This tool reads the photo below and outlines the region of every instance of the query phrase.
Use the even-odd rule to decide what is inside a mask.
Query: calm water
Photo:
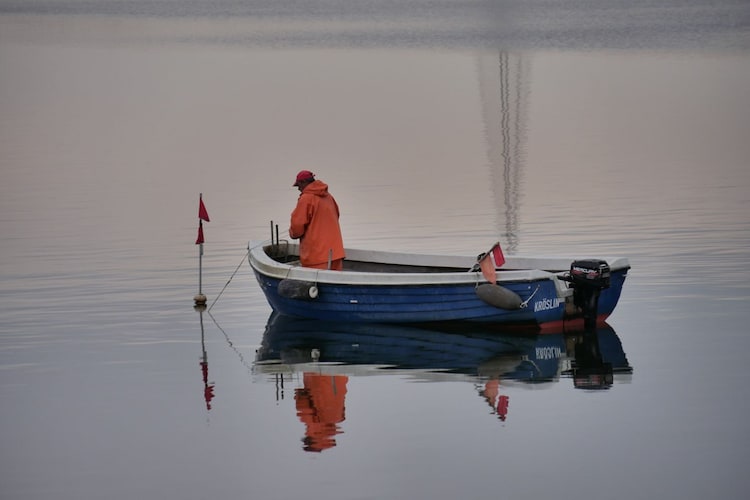
[[[750,291],[750,9],[745,1],[607,2],[388,2],[150,2],[2,1],[0,5],[0,431],[0,499],[264,498],[387,499],[538,498],[745,498],[750,482],[744,468],[750,459],[747,307]],[[536,338],[349,325],[302,325],[273,317],[244,259],[248,240],[268,239],[272,220],[284,231],[296,197],[293,176],[308,167],[329,183],[341,206],[344,237],[350,246],[477,254],[499,239],[508,253],[628,256],[633,267],[617,310],[594,338],[556,334]],[[192,309],[198,285],[197,208],[201,192],[212,220],[204,226],[203,290],[212,305],[210,313]],[[592,389],[570,368],[600,361],[613,366],[613,381],[603,390]],[[594,344],[603,359],[590,359]]]

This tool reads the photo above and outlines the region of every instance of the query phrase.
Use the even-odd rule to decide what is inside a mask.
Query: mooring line
[[[207,311],[210,312],[211,309],[221,296],[229,284],[244,262],[249,254],[250,249],[248,247],[248,250],[242,259],[240,263],[232,274],[229,279],[220,292],[209,307]]]

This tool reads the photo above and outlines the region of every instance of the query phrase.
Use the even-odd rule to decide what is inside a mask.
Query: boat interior
[[[373,262],[346,258],[343,263],[343,269],[346,271],[380,273],[444,273],[467,272],[473,270],[469,267],[435,266]],[[280,241],[278,244],[268,245],[264,247],[266,254],[275,261],[294,266],[299,264],[299,257],[297,253],[297,245],[290,245],[285,241]]]

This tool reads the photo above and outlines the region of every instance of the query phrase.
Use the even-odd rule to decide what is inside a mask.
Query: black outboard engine
[[[574,304],[582,310],[583,314],[585,328],[595,328],[598,314],[598,302],[601,290],[609,288],[610,284],[610,268],[607,262],[602,260],[578,260],[571,263],[570,272],[563,279],[569,282],[574,289]]]

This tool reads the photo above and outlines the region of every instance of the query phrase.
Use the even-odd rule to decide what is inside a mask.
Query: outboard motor
[[[563,278],[569,282],[574,289],[574,304],[582,310],[583,314],[585,328],[595,328],[598,314],[598,302],[601,290],[609,288],[610,284],[610,268],[607,262],[602,260],[578,260],[571,263],[570,272]]]

